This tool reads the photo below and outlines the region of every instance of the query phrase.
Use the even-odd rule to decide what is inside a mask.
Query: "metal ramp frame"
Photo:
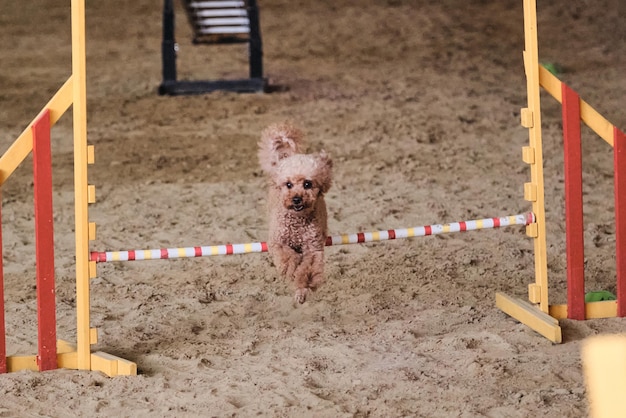
[[[202,0],[182,0],[190,24],[193,31],[193,44],[231,44],[248,43],[249,49],[249,78],[245,79],[225,80],[177,80],[176,62],[178,46],[175,40],[174,7],[173,0],[164,0],[162,56],[163,80],[158,90],[160,95],[190,95],[208,93],[219,90],[243,93],[264,92],[267,86],[267,80],[263,78],[262,45],[259,23],[259,14],[256,0],[226,0],[222,1]]]

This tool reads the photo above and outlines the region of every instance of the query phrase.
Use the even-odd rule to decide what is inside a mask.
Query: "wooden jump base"
[[[249,78],[232,80],[177,80],[176,61],[179,47],[175,40],[174,7],[173,0],[164,0],[162,56],[163,80],[157,92],[162,95],[186,95],[201,94],[219,90],[231,91],[239,93],[263,92],[267,86],[267,81],[263,78],[262,43],[259,24],[259,14],[256,0],[185,0],[183,4],[194,35],[193,44],[202,44],[247,43],[249,47]]]
[[[511,298],[500,293],[496,294],[496,305],[502,310],[554,342],[561,343],[562,337],[558,319],[579,319],[621,317],[626,316],[626,227],[626,137],[623,132],[611,124],[572,90],[538,63],[536,5],[535,0],[524,0],[525,49],[524,60],[527,81],[528,107],[521,110],[522,126],[529,128],[529,146],[523,148],[523,161],[530,165],[531,181],[525,184],[524,193],[525,199],[532,202],[536,223],[527,227],[527,234],[534,239],[535,263],[535,282],[529,285],[529,303]],[[614,152],[614,185],[616,242],[617,300],[585,303],[584,272],[584,254],[582,193],[582,157],[580,131],[581,120],[612,147]],[[547,267],[541,127],[540,86],[562,104],[564,146],[566,214],[567,305],[549,305]]]
[[[332,246],[383,241],[396,239],[417,237],[495,228],[516,225],[529,225],[535,222],[535,216],[531,213],[527,213],[497,218],[490,218],[444,224],[440,224],[401,229],[396,229],[331,236],[327,237],[325,246]],[[200,257],[267,252],[268,248],[266,242],[254,242],[256,243],[234,244],[158,249],[100,252],[92,252],[90,260],[98,263],[116,261],[128,261]]]

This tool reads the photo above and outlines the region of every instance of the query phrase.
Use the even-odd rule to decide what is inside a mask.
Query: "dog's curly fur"
[[[314,154],[304,154],[303,132],[289,123],[280,123],[269,126],[262,132],[258,154],[261,167],[269,179],[269,228],[268,249],[280,274],[296,283],[295,300],[299,303],[304,303],[309,292],[316,290],[324,281],[324,248],[327,235],[327,212],[324,196],[331,186],[332,176],[332,160],[325,151]]]

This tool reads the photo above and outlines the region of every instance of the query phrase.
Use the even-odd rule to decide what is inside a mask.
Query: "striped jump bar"
[[[257,243],[235,244],[231,244],[208,246],[173,248],[122,251],[100,252],[91,252],[91,261],[101,262],[120,261],[132,261],[162,259],[189,258],[211,256],[267,252],[267,246],[266,242],[255,242]]]
[[[535,223],[535,217],[533,213],[528,213],[498,218],[490,218],[475,220],[458,222],[447,224],[440,224],[424,226],[420,226],[406,229],[395,229],[383,231],[367,232],[327,237],[326,246],[336,245],[360,243],[372,242],[405,238],[443,234],[455,232],[462,232],[483,229],[488,229],[514,225],[527,225]]]
[[[529,213],[497,218],[489,218],[451,223],[422,226],[404,229],[395,229],[331,236],[326,239],[326,246],[330,246],[372,242],[414,237],[425,236],[494,228],[517,225],[529,225],[535,223],[534,213]],[[243,244],[232,244],[208,246],[124,251],[92,252],[90,259],[95,262],[126,261],[163,259],[188,258],[210,256],[267,252],[267,242],[256,242]]]

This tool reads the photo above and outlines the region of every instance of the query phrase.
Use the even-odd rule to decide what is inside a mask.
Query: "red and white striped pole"
[[[483,229],[488,229],[516,225],[529,225],[535,222],[534,213],[525,213],[516,215],[498,218],[489,218],[451,223],[422,226],[404,229],[396,229],[331,236],[326,239],[326,246],[332,246],[349,244],[373,242],[405,238],[434,235]],[[255,243],[235,244],[189,247],[140,250],[97,252],[91,252],[91,260],[99,263],[115,261],[129,261],[201,257],[208,256],[267,252],[267,242],[255,242]]]

